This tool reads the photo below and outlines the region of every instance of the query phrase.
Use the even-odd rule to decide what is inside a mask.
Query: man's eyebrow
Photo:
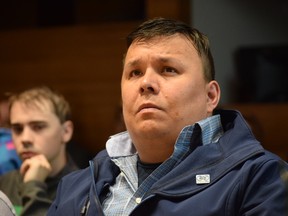
[[[27,123],[29,124],[47,124],[47,121],[42,120],[38,120],[36,121],[31,121]]]
[[[19,126],[23,124],[16,122],[14,123],[10,123],[10,126]]]
[[[28,124],[47,124],[47,121],[41,120],[37,120],[33,121],[29,121]],[[14,126],[19,125],[23,125],[23,123],[17,122],[12,123],[12,121],[10,125],[12,126],[16,125]]]
[[[159,57],[158,60],[160,60],[162,62],[166,63],[167,62],[171,62],[176,61],[174,59],[166,57]]]
[[[159,56],[161,57],[156,57],[156,60],[158,60],[164,63],[171,62],[179,62],[178,60],[173,58],[167,57],[163,57]],[[140,63],[141,63],[141,58],[136,58],[138,59],[133,59],[128,61],[126,64],[126,66],[134,66]]]
[[[140,63],[141,61],[141,59],[137,58],[138,59],[133,59],[128,61],[126,64],[126,66],[134,66]]]

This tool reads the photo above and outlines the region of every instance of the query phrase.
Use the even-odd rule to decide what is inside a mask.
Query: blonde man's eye
[[[21,134],[23,130],[23,127],[19,125],[13,125],[11,126],[11,130],[12,130],[14,134]]]
[[[43,124],[35,124],[37,125],[33,125],[33,127],[32,127],[34,131],[41,131],[42,130],[47,126]]]

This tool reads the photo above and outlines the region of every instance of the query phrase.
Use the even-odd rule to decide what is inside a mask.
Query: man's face
[[[56,115],[52,112],[51,108],[48,103],[37,103],[37,106],[33,105],[27,105],[21,102],[15,102],[11,108],[11,114],[10,112],[12,133],[13,141],[16,147],[16,149],[22,160],[32,157],[38,154],[44,154],[49,161],[53,160],[59,156],[61,151],[65,150],[65,143],[63,138],[64,134],[64,129]]]
[[[202,61],[193,45],[186,37],[179,35],[175,35],[170,37],[156,37],[151,40],[142,42],[134,42],[129,48],[125,59],[121,85],[122,90],[123,110],[124,117],[127,128],[133,138],[133,136],[142,136],[148,138],[160,138],[174,132],[177,137],[183,127],[194,123],[211,115],[218,102],[220,93],[219,87],[216,81],[206,82],[204,77]]]

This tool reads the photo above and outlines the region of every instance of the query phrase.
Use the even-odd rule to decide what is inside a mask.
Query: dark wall
[[[104,148],[105,143],[109,136],[123,128],[122,122],[119,117],[120,107],[120,82],[122,70],[122,60],[125,49],[125,37],[130,31],[146,18],[157,16],[162,16],[189,20],[189,0],[175,0],[171,1],[161,0],[156,1],[152,0],[127,0],[121,1],[115,0],[99,1],[89,0],[85,1],[79,0],[33,0],[29,1],[0,1],[0,71],[1,75],[0,92],[0,97],[6,92],[13,92],[40,85],[48,85],[60,91],[69,101],[72,107],[72,115],[75,125],[75,131],[73,139],[73,150],[75,145],[86,150],[93,155]]]
[[[122,59],[125,48],[125,36],[137,23],[115,23],[113,24],[101,24],[90,26],[75,26],[67,27],[8,31],[0,32],[0,64],[1,78],[0,91],[1,93],[18,91],[38,85],[48,85],[63,93],[70,102],[72,107],[72,113],[75,124],[75,140],[95,153],[104,147],[105,142],[114,129],[115,119],[115,114],[119,107],[120,103],[120,81],[122,70]]]

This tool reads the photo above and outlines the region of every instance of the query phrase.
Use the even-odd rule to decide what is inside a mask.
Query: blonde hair
[[[40,86],[42,87],[37,87],[21,92],[20,93],[11,95],[9,99],[10,103],[10,110],[13,105],[13,103],[18,102],[22,102],[26,104],[38,106],[36,104],[48,102],[51,106],[52,110],[59,119],[61,123],[63,123],[71,118],[71,111],[69,103],[66,100],[63,95],[62,95],[48,87],[44,86]]]

